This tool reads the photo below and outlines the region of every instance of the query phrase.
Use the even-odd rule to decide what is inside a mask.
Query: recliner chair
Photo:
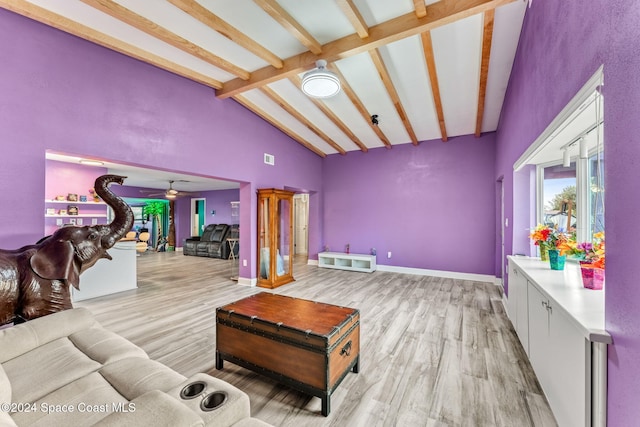
[[[202,236],[193,236],[186,239],[183,248],[183,254],[189,256],[197,256],[197,246],[199,242],[204,241],[209,241],[214,230],[217,224],[209,224],[204,228]]]
[[[222,249],[226,244],[226,238],[230,227],[226,224],[219,224],[214,228],[209,242],[201,242],[197,244],[197,254],[201,256],[208,256],[214,258],[222,258]]]
[[[223,252],[223,248],[226,244],[226,238],[228,233],[229,227],[227,224],[210,224],[205,227],[202,236],[195,236],[185,240],[185,243],[183,249],[183,254],[186,255],[203,256],[215,258],[222,258]]]

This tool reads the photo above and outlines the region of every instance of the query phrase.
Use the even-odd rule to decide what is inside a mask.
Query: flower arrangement
[[[605,238],[603,232],[594,233],[593,242],[585,242],[575,245],[574,253],[583,258],[586,263],[581,263],[586,267],[600,268],[605,269]]]
[[[535,245],[544,248],[548,248],[549,246],[548,242],[550,234],[553,232],[553,229],[546,225],[538,224],[534,231],[530,234],[530,238],[533,240]]]
[[[556,249],[560,251],[563,256],[567,250],[567,244],[571,239],[570,235],[558,229],[555,229],[545,225],[538,224],[533,233],[530,234],[530,238],[534,240],[534,244],[548,250],[552,250]]]

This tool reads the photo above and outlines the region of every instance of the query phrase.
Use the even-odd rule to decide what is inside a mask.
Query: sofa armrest
[[[189,409],[166,394],[158,390],[152,390],[131,401],[127,407],[127,412],[116,412],[112,413],[98,422],[93,426],[106,427],[124,426],[149,427],[161,427],[165,426],[169,427],[182,426],[203,426],[203,420]]]
[[[76,308],[55,313],[4,329],[0,330],[0,363],[3,363],[32,350],[42,345],[70,335],[83,329],[89,328],[97,324],[90,311],[84,308]]]

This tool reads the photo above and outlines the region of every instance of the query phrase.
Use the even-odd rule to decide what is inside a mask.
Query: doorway
[[[294,198],[294,255],[308,255],[308,232],[309,210],[309,194],[302,193],[300,194],[295,194],[293,200]]]
[[[206,198],[191,198],[191,236],[201,236],[205,226],[206,208]]]

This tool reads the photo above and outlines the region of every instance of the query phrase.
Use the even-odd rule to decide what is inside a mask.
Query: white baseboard
[[[475,281],[488,282],[494,283],[496,278],[492,275],[488,275],[468,273],[464,273],[445,271],[425,269],[393,266],[377,264],[377,270],[381,271],[392,272],[407,274],[431,276]]]
[[[316,265],[316,267],[319,263],[319,261],[318,260],[308,259],[308,263],[306,264],[311,265]]]
[[[257,284],[257,278],[252,278],[254,279],[248,278],[240,277],[239,276],[237,284],[244,286],[255,287]]]
[[[177,252],[183,252],[183,247],[176,247],[174,250]]]

